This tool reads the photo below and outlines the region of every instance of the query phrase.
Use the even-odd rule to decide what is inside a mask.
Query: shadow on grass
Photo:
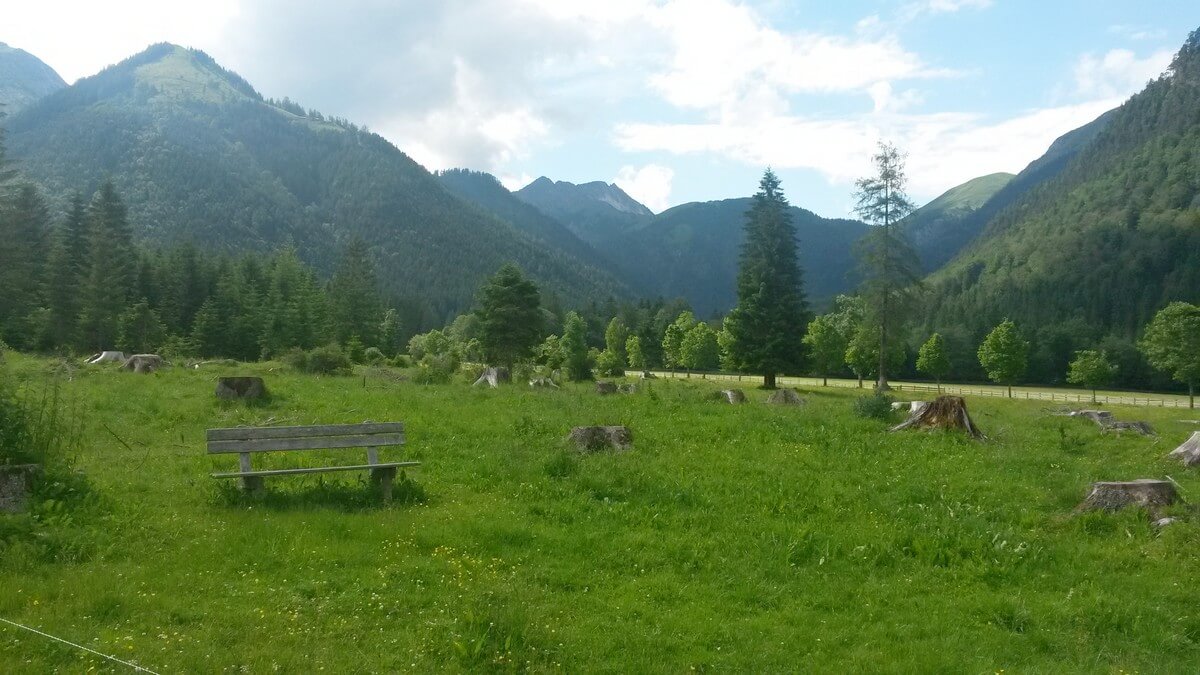
[[[240,481],[235,479],[224,480],[218,483],[214,500],[218,506],[237,508],[253,506],[280,511],[295,511],[328,508],[346,512],[356,512],[406,507],[425,504],[429,500],[424,487],[401,472],[394,480],[391,503],[384,503],[379,486],[367,480],[361,480],[350,483],[319,479],[315,482],[289,485],[287,477],[266,481],[264,489],[255,493],[249,493],[241,489]]]

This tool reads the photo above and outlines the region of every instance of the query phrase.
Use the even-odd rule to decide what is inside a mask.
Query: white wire
[[[0,622],[6,623],[11,625],[59,642],[85,651],[109,660],[129,667],[137,671],[149,673],[153,675],[160,675],[160,674],[141,666],[97,651],[89,648],[49,634],[28,626],[23,625],[0,617]]]

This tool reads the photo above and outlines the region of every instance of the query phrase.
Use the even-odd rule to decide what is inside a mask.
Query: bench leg
[[[248,494],[258,496],[256,495],[261,495],[264,490],[264,480],[262,476],[246,476],[241,478],[243,490]]]
[[[392,490],[395,476],[397,471],[397,467],[388,467],[390,468],[375,469],[371,470],[371,476],[372,482],[378,484],[383,503],[390,503],[392,499]]]

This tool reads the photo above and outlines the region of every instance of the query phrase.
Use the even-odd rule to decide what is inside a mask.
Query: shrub
[[[439,354],[426,354],[419,362],[417,372],[414,377],[414,381],[421,384],[441,384],[448,383],[460,366],[457,355],[452,352]]]
[[[343,350],[334,343],[326,346],[316,348],[308,352],[305,371],[309,373],[326,375],[349,374],[352,369],[351,360]]]
[[[413,361],[411,357],[405,354],[397,354],[390,362],[393,367],[400,368],[408,368],[413,366]]]
[[[871,395],[857,398],[853,405],[854,413],[860,417],[884,420],[890,419],[892,415],[892,407],[893,399],[885,394],[877,392]]]
[[[386,357],[380,349],[376,347],[369,347],[364,352],[364,360],[367,364],[378,366],[386,362]]]
[[[356,334],[347,341],[345,349],[348,357],[352,363],[357,364],[366,363],[364,345]]]
[[[282,362],[291,367],[302,372],[307,372],[308,366],[308,353],[299,347],[295,347],[284,353],[280,358]]]

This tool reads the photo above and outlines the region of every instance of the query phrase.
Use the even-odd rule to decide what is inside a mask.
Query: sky
[[[0,40],[32,52],[72,83],[160,41],[202,49],[271,98],[288,97],[306,106],[368,126],[431,170],[463,167],[491,172],[513,190],[544,174],[556,180],[614,182],[656,212],[682,203],[751,195],[765,167],[776,170],[792,203],[829,217],[851,216],[854,179],[871,173],[870,157],[881,140],[906,151],[910,195],[920,204],[971,178],[999,171],[1018,172],[1059,136],[1116,106],[1163,72],[1189,32],[1200,27],[1200,4],[1193,0],[902,0],[869,2],[690,0],[42,0],[36,3],[3,0]]]

